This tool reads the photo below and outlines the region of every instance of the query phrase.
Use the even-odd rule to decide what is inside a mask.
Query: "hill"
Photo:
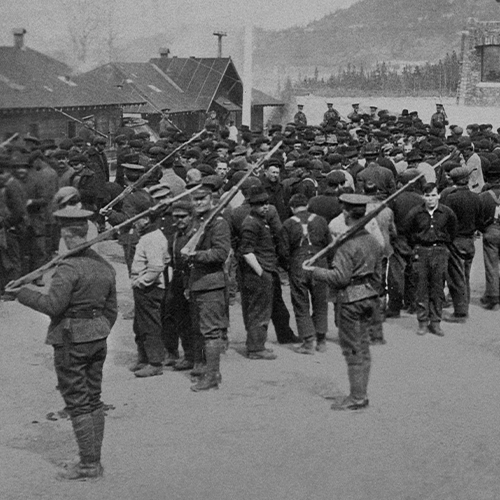
[[[327,76],[348,64],[369,67],[377,62],[408,63],[435,62],[454,50],[460,54],[461,34],[469,17],[474,17],[480,20],[500,20],[500,4],[491,0],[363,0],[346,9],[337,11],[304,27],[296,27],[276,32],[260,31],[257,36],[254,57],[256,73],[277,79],[284,76],[312,76],[316,66],[320,76]]]

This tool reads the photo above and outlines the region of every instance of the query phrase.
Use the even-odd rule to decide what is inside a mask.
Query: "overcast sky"
[[[227,29],[232,23],[240,24],[251,20],[255,25],[269,29],[281,29],[296,25],[304,25],[336,10],[353,4],[357,0],[131,0],[115,0],[115,21],[122,38],[133,38],[161,32],[174,24],[193,23],[204,25],[209,29]],[[57,37],[57,33],[65,29],[65,15],[64,2],[97,2],[106,0],[0,0],[0,45],[8,45],[12,44],[12,28],[17,27],[24,27],[28,30],[27,43],[34,48],[43,47],[51,37]]]

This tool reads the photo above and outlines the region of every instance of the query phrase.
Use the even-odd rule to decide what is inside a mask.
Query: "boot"
[[[222,342],[218,339],[210,339],[205,342],[205,354],[207,362],[206,371],[195,385],[191,386],[191,391],[198,392],[212,389],[218,389],[220,378],[220,356],[222,349]]]
[[[348,365],[348,374],[350,386],[350,395],[339,401],[332,404],[331,409],[339,411],[348,410],[356,410],[367,407],[369,403],[366,392],[366,388],[368,381],[369,369],[366,368],[364,363],[359,365]]]
[[[304,339],[303,343],[298,347],[294,349],[296,353],[303,354],[314,355],[315,353],[314,342],[312,337],[308,339]]]
[[[425,335],[428,331],[428,327],[427,322],[423,321],[419,321],[419,326],[417,331],[417,335]]]
[[[191,361],[185,358],[181,359],[183,360],[178,360],[176,364],[172,368],[176,371],[182,371],[189,370],[194,368],[194,364],[193,361]]]
[[[440,326],[440,322],[431,322],[429,325],[429,331],[435,335],[438,336],[444,336],[444,332],[442,331]]]
[[[100,463],[101,457],[101,452],[104,434],[105,422],[105,417],[104,408],[102,407],[91,412],[93,422],[94,434],[95,438],[94,447],[94,456]]]
[[[199,377],[203,376],[206,371],[206,366],[204,363],[200,362],[199,363],[195,363],[193,368],[190,373],[191,376],[195,377]]]
[[[326,334],[322,333],[323,334],[317,333],[316,336],[316,351],[323,353],[327,351],[326,338]]]
[[[141,369],[134,372],[134,375],[139,378],[144,378],[153,376],[162,375],[163,371],[163,369],[162,365],[156,366],[148,364],[146,366]]]
[[[94,428],[94,419],[92,414],[84,414],[71,418],[73,427],[79,450],[80,461],[77,463],[58,473],[58,479],[69,480],[78,480],[95,479],[103,476],[103,469],[100,460],[100,447],[98,441],[100,437],[96,435]],[[101,433],[101,424],[102,426],[102,436],[104,431],[103,422],[104,414],[101,419],[98,415],[96,419],[98,423],[98,434]]]

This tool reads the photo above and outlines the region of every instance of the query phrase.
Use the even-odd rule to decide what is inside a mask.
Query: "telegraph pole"
[[[222,39],[224,36],[228,36],[226,32],[218,31],[216,32],[214,32],[213,35],[218,37],[218,58],[222,58]]]

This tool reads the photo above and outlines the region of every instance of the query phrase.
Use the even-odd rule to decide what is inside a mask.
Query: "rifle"
[[[224,209],[235,196],[243,183],[251,174],[274,154],[280,147],[283,141],[279,141],[271,150],[252,167],[248,170],[238,183],[233,186],[224,196],[222,196],[218,205],[203,222],[197,231],[189,240],[181,250],[181,253],[186,256],[192,255],[195,251],[201,239],[209,226]]]
[[[70,115],[60,109],[58,109],[54,107],[53,110],[60,113],[66,117],[80,124],[86,128],[92,131],[106,139],[109,140],[109,136],[99,131],[93,127]]]
[[[18,133],[14,133],[13,135],[1,143],[0,144],[0,148],[7,146],[9,143],[16,139],[19,135]]]
[[[118,203],[135,190],[141,187],[152,175],[165,161],[173,156],[204,133],[206,129],[204,129],[192,137],[187,141],[179,146],[152,167],[146,172],[136,181],[132,184],[128,186],[115,198],[102,208],[100,209],[99,213],[104,216]]]
[[[193,193],[202,186],[198,185],[188,190],[187,190],[173,198],[164,200],[142,212],[100,234],[91,240],[85,242],[70,250],[66,254],[59,255],[47,263],[35,270],[22,277],[7,284],[5,291],[8,293],[10,288],[18,288],[36,280],[42,276],[49,270],[57,265],[66,258],[76,254],[98,243],[112,238],[116,233],[129,226],[138,220],[160,211],[182,198]]]
[[[378,215],[385,207],[402,193],[410,186],[425,176],[423,172],[422,172],[386,199],[382,203],[360,219],[344,233],[309,259],[303,262],[302,266],[304,269],[311,266],[319,259],[329,252],[333,252],[341,246],[355,234],[364,227],[367,223]],[[434,170],[452,157],[454,153],[451,153],[445,157],[433,166]]]

